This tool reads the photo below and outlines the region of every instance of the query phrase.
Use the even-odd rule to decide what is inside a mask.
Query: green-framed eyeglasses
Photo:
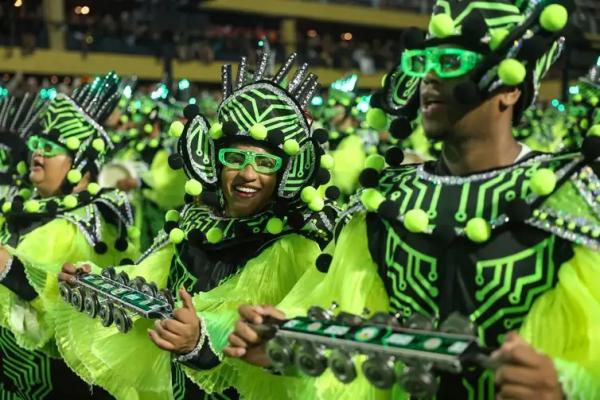
[[[262,174],[272,174],[278,171],[282,165],[282,161],[281,157],[266,153],[262,153],[249,150],[244,150],[233,148],[224,148],[219,150],[218,156],[221,163],[225,166],[232,169],[239,170],[245,169],[247,165],[252,165],[255,171]]]
[[[401,62],[402,71],[408,76],[421,78],[426,76],[429,71],[433,69],[436,74],[441,78],[451,78],[463,75],[474,69],[483,58],[481,54],[471,51],[459,48],[449,48],[432,47],[423,49],[405,51],[402,55]]]
[[[27,142],[27,145],[30,151],[32,152],[39,151],[43,157],[52,157],[61,154],[67,154],[68,152],[66,148],[58,144],[39,136],[34,135],[29,138]]]

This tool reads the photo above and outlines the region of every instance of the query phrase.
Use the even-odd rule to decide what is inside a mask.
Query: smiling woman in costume
[[[103,328],[89,317],[76,313],[66,305],[57,320],[60,349],[69,365],[88,381],[97,383],[118,398],[191,398],[202,393],[184,376],[184,370],[206,392],[234,394],[238,374],[231,364],[221,364],[222,352],[240,304],[247,302],[265,303],[281,300],[308,268],[312,269],[322,246],[330,240],[337,210],[321,197],[316,188],[329,180],[329,173],[320,167],[320,159],[325,153],[321,146],[328,134],[322,131],[312,132],[303,111],[318,86],[316,75],[307,73],[307,65],[300,66],[287,85],[283,83],[294,63],[295,55],[291,56],[275,76],[267,76],[268,53],[264,52],[256,70],[250,74],[243,58],[236,79],[232,81],[230,65],[223,68],[223,100],[219,108],[217,122],[210,126],[194,105],[185,109],[187,124],[173,123],[170,132],[179,137],[178,152],[168,159],[172,167],[184,169],[189,178],[185,186],[189,203],[180,214],[174,210],[167,213],[165,226],[152,247],[127,273],[131,276],[141,275],[181,296],[183,306],[175,312],[175,319],[157,321],[137,320],[129,333],[123,335],[113,328]],[[82,328],[95,332],[82,339],[71,334]],[[61,279],[68,281],[75,268],[65,265]],[[172,364],[169,352],[173,353],[177,363]]]
[[[22,130],[17,133],[26,140],[31,154],[29,178],[34,189],[32,194],[25,190],[3,202],[2,213],[5,220],[1,228],[0,267],[0,390],[0,398],[19,399],[81,398],[90,396],[90,387],[73,374],[60,359],[55,347],[52,313],[53,305],[59,300],[56,279],[56,275],[63,263],[91,260],[102,266],[113,265],[136,256],[136,251],[128,242],[128,229],[134,220],[125,195],[117,191],[101,190],[93,180],[112,145],[100,124],[110,113],[118,97],[117,86],[119,79],[115,74],[110,74],[90,85],[80,88],[71,98],[60,93]],[[24,109],[16,105],[9,115],[16,119]],[[104,391],[95,391],[94,399],[108,396]],[[33,102],[27,107],[36,107]]]

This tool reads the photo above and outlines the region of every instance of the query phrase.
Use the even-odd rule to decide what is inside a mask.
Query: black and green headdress
[[[564,40],[563,33],[574,6],[572,0],[506,0],[482,1],[438,0],[434,7],[434,12],[431,18],[427,38],[421,44],[416,40],[407,42],[407,47],[430,47],[444,45],[455,45],[480,53],[483,57],[470,76],[470,80],[458,86],[455,93],[457,100],[463,103],[477,103],[493,93],[500,87],[520,87],[523,92],[522,98],[515,117],[515,122],[519,121],[521,112],[532,104],[537,96],[541,80],[562,51]]]
[[[44,135],[49,139],[67,148],[73,159],[72,168],[67,175],[67,186],[75,186],[88,171],[95,176],[106,161],[107,155],[113,150],[114,145],[110,137],[101,125],[114,109],[120,97],[118,90],[120,78],[112,72],[103,77],[98,77],[90,84],[84,85],[75,90],[71,97],[61,93],[51,100],[42,118],[41,127]]]
[[[23,97],[7,96],[0,98],[0,184],[5,185],[15,185],[20,186],[25,179],[28,171],[28,152],[26,144],[26,139],[31,133],[37,117],[46,104],[45,100],[40,98],[36,93],[26,93]]]
[[[222,71],[222,83],[223,99],[218,109],[217,122],[211,125],[195,105],[188,105],[183,113],[188,120],[186,125],[176,122],[170,128],[171,133],[180,137],[178,143],[178,154],[171,155],[169,162],[173,168],[183,167],[190,180],[186,186],[187,193],[194,196],[203,191],[203,201],[224,206],[219,184],[219,166],[217,158],[219,149],[233,142],[248,142],[264,146],[281,155],[285,163],[280,170],[276,196],[278,203],[289,203],[302,198],[314,212],[323,208],[323,199],[319,198],[312,189],[328,182],[330,177],[329,172],[320,166],[330,167],[330,158],[320,146],[327,141],[327,131],[321,130],[311,131],[311,124],[304,111],[319,86],[316,75],[309,73],[307,64],[301,65],[286,85],[286,78],[296,60],[296,53],[290,56],[275,75],[271,77],[266,75],[269,53],[264,51],[255,71],[249,71],[245,58],[241,59],[236,78],[232,76],[231,65],[224,65]]]

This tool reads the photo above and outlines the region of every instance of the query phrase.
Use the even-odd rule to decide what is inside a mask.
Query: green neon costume
[[[159,349],[148,339],[146,330],[153,322],[138,319],[130,332],[124,335],[111,328],[102,328],[98,322],[82,314],[76,314],[67,304],[57,311],[57,342],[67,364],[88,382],[101,386],[118,398],[163,399],[203,396],[204,392],[228,395],[237,383],[237,371],[221,356],[228,334],[237,315],[237,306],[247,302],[279,302],[314,262],[322,245],[331,238],[337,209],[324,201],[316,187],[327,182],[329,175],[319,164],[324,152],[321,145],[327,137],[327,132],[312,132],[303,112],[317,86],[316,75],[308,73],[306,65],[301,66],[287,87],[281,84],[294,64],[294,54],[274,77],[267,76],[266,68],[268,57],[266,51],[252,77],[248,78],[246,62],[242,59],[235,83],[232,79],[230,65],[223,68],[223,101],[219,107],[218,121],[211,126],[194,105],[186,108],[187,125],[176,122],[170,128],[171,134],[179,137],[176,153],[169,158],[171,167],[182,167],[189,178],[185,185],[189,202],[180,214],[173,210],[166,214],[166,222],[150,250],[134,265],[126,268],[130,276],[140,275],[174,291],[184,286],[194,295],[193,300],[201,321],[202,335],[196,351],[178,358],[179,362],[171,365],[171,354]],[[272,205],[262,212],[248,217],[231,218],[223,216],[224,200],[220,182],[221,165],[218,161],[219,150],[243,143],[265,147],[282,159]],[[81,339],[74,334],[82,328],[95,333]],[[193,202],[199,196],[202,205]]]
[[[37,136],[30,143],[39,152],[65,152],[73,158],[72,167],[62,186],[64,195],[41,198],[35,193],[19,193],[3,201],[2,208],[3,223],[0,229],[0,241],[11,257],[0,283],[0,399],[46,399],[60,397],[90,397],[90,387],[71,372],[61,360],[54,342],[54,323],[52,311],[58,301],[57,275],[64,263],[91,260],[102,266],[115,264],[137,257],[137,249],[129,244],[128,239],[133,221],[132,211],[125,194],[112,190],[100,190],[98,183],[91,182],[85,191],[69,193],[82,174],[89,172],[94,175],[105,160],[112,145],[98,121],[102,121],[111,111],[115,97],[113,90],[118,78],[110,73],[106,78],[97,80],[91,85],[79,89],[72,98],[59,94],[36,115],[34,124],[25,133],[25,138],[35,132]],[[106,398],[107,394],[98,389],[94,398]]]

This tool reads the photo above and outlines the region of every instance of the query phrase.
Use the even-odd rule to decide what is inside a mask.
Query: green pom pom
[[[214,244],[220,242],[223,238],[223,234],[222,230],[216,227],[212,227],[214,228],[209,229],[207,233],[206,234],[207,241],[212,244]]]
[[[490,238],[491,234],[491,227],[489,223],[485,219],[481,218],[471,218],[467,223],[465,227],[465,232],[468,238],[472,241],[477,243],[481,243],[486,241]]]
[[[530,180],[530,187],[532,191],[536,194],[540,196],[545,196],[553,192],[556,186],[557,181],[556,174],[551,169],[543,168],[536,171],[533,175]]]
[[[170,222],[178,222],[180,218],[180,215],[178,211],[173,209],[169,210],[168,210],[165,215],[165,221]]]
[[[321,211],[324,207],[324,200],[319,196],[315,196],[309,204],[308,202],[308,207],[313,211],[317,212]]]
[[[424,210],[420,209],[410,209],[404,216],[404,224],[405,228],[411,232],[416,233],[423,233],[427,231],[429,223],[429,218],[427,214]]]
[[[68,149],[74,151],[78,149],[81,143],[80,144],[80,140],[74,137],[72,137],[67,139],[65,144]]]
[[[385,83],[387,78],[387,73],[385,74],[383,74],[380,82],[380,87],[385,87]]]
[[[185,192],[190,195],[193,196],[197,196],[201,194],[202,192],[202,184],[198,181],[194,179],[189,179],[185,184]]]
[[[209,132],[210,137],[214,140],[217,140],[223,136],[223,132],[222,128],[223,128],[222,124],[217,122],[210,127]]]
[[[106,148],[104,140],[100,139],[101,138],[97,138],[92,141],[92,146],[96,151],[100,153],[105,151],[105,147]]]
[[[111,136],[111,138],[112,142],[116,144],[120,143],[122,140],[121,136],[117,134],[115,134]]]
[[[138,129],[136,128],[130,128],[128,131],[128,135],[131,137],[136,137],[139,133]]]
[[[588,131],[587,135],[590,136],[600,136],[600,124],[595,124],[597,125],[593,125]]]
[[[71,169],[67,174],[67,180],[72,184],[77,184],[82,178],[82,176],[81,171],[80,171],[76,169]]]
[[[369,188],[364,190],[361,194],[360,198],[362,203],[368,211],[376,211],[381,203],[386,199],[380,192],[373,188]]]
[[[143,128],[145,133],[149,134],[152,133],[153,129],[153,128],[152,124],[148,123],[146,124],[145,124]]]
[[[3,213],[7,213],[11,211],[12,207],[12,203],[10,202],[4,202],[2,205],[2,211]]]
[[[300,196],[302,201],[306,203],[309,203],[313,201],[318,195],[317,189],[311,186],[307,186],[301,190]]]
[[[366,120],[368,125],[373,129],[380,131],[386,128],[388,121],[387,116],[383,110],[379,108],[370,108],[366,115]]]
[[[169,239],[171,243],[178,244],[182,242],[185,238],[185,232],[179,228],[174,228],[170,231],[169,235]]]
[[[90,194],[94,196],[94,195],[98,194],[101,188],[99,184],[94,182],[93,182],[88,185],[87,190]]]
[[[170,125],[169,130],[169,135],[172,137],[178,138],[182,135],[184,128],[184,124],[179,121],[175,121]]]
[[[139,142],[141,143],[137,143],[135,147],[138,152],[142,152],[145,149],[146,145],[144,142]]]
[[[280,218],[273,217],[268,220],[266,228],[269,233],[275,235],[281,233],[283,229],[283,222]]]
[[[450,36],[454,31],[454,22],[450,15],[444,13],[442,14],[437,14],[431,17],[429,25],[429,32],[433,37],[438,38],[444,38]]]
[[[39,202],[35,200],[29,200],[24,203],[24,209],[26,212],[33,213],[39,212],[41,206]]]
[[[65,208],[73,208],[77,207],[78,203],[77,197],[73,195],[68,195],[63,198],[62,203]]]
[[[568,13],[565,7],[559,4],[552,4],[544,8],[540,15],[539,21],[541,26],[546,30],[550,32],[557,32],[563,29],[567,23],[568,19]]]
[[[125,114],[120,116],[120,122],[124,124],[128,122],[129,122],[129,116]]]
[[[28,199],[31,197],[32,193],[33,192],[29,189],[27,188],[23,188],[19,190],[20,197],[21,195],[24,199]]]
[[[526,68],[522,63],[515,59],[504,59],[500,64],[498,70],[498,75],[503,84],[509,86],[516,86],[520,84],[524,81],[526,74]]]
[[[320,159],[320,166],[328,170],[332,169],[334,165],[334,158],[329,154],[323,154]]]
[[[589,98],[588,101],[591,106],[596,107],[598,104],[600,100],[597,96],[593,96]]]
[[[19,175],[23,175],[27,172],[28,168],[27,163],[23,161],[19,161],[16,167],[17,172]]]
[[[490,49],[493,50],[497,49],[499,45],[503,42],[506,37],[508,36],[509,32],[508,30],[503,28],[498,28],[500,29],[495,29],[491,34],[491,38],[489,44]]]
[[[299,153],[300,149],[299,143],[295,140],[293,139],[289,139],[284,142],[283,149],[286,154],[290,156],[293,156]]]
[[[159,143],[159,139],[155,138],[154,138],[149,141],[148,146],[152,148],[157,148],[160,142]]]
[[[268,133],[267,129],[263,124],[257,123],[252,126],[249,131],[250,135],[253,139],[261,141],[266,139]]]
[[[135,240],[139,238],[141,234],[140,230],[137,227],[133,226],[132,226],[127,229],[127,234],[130,239]]]
[[[340,133],[337,131],[330,131],[329,135],[330,139],[335,140],[339,138],[340,137]]]
[[[378,154],[370,154],[366,159],[364,164],[365,168],[372,168],[378,171],[379,172],[381,172],[385,166],[385,158],[382,156]]]

